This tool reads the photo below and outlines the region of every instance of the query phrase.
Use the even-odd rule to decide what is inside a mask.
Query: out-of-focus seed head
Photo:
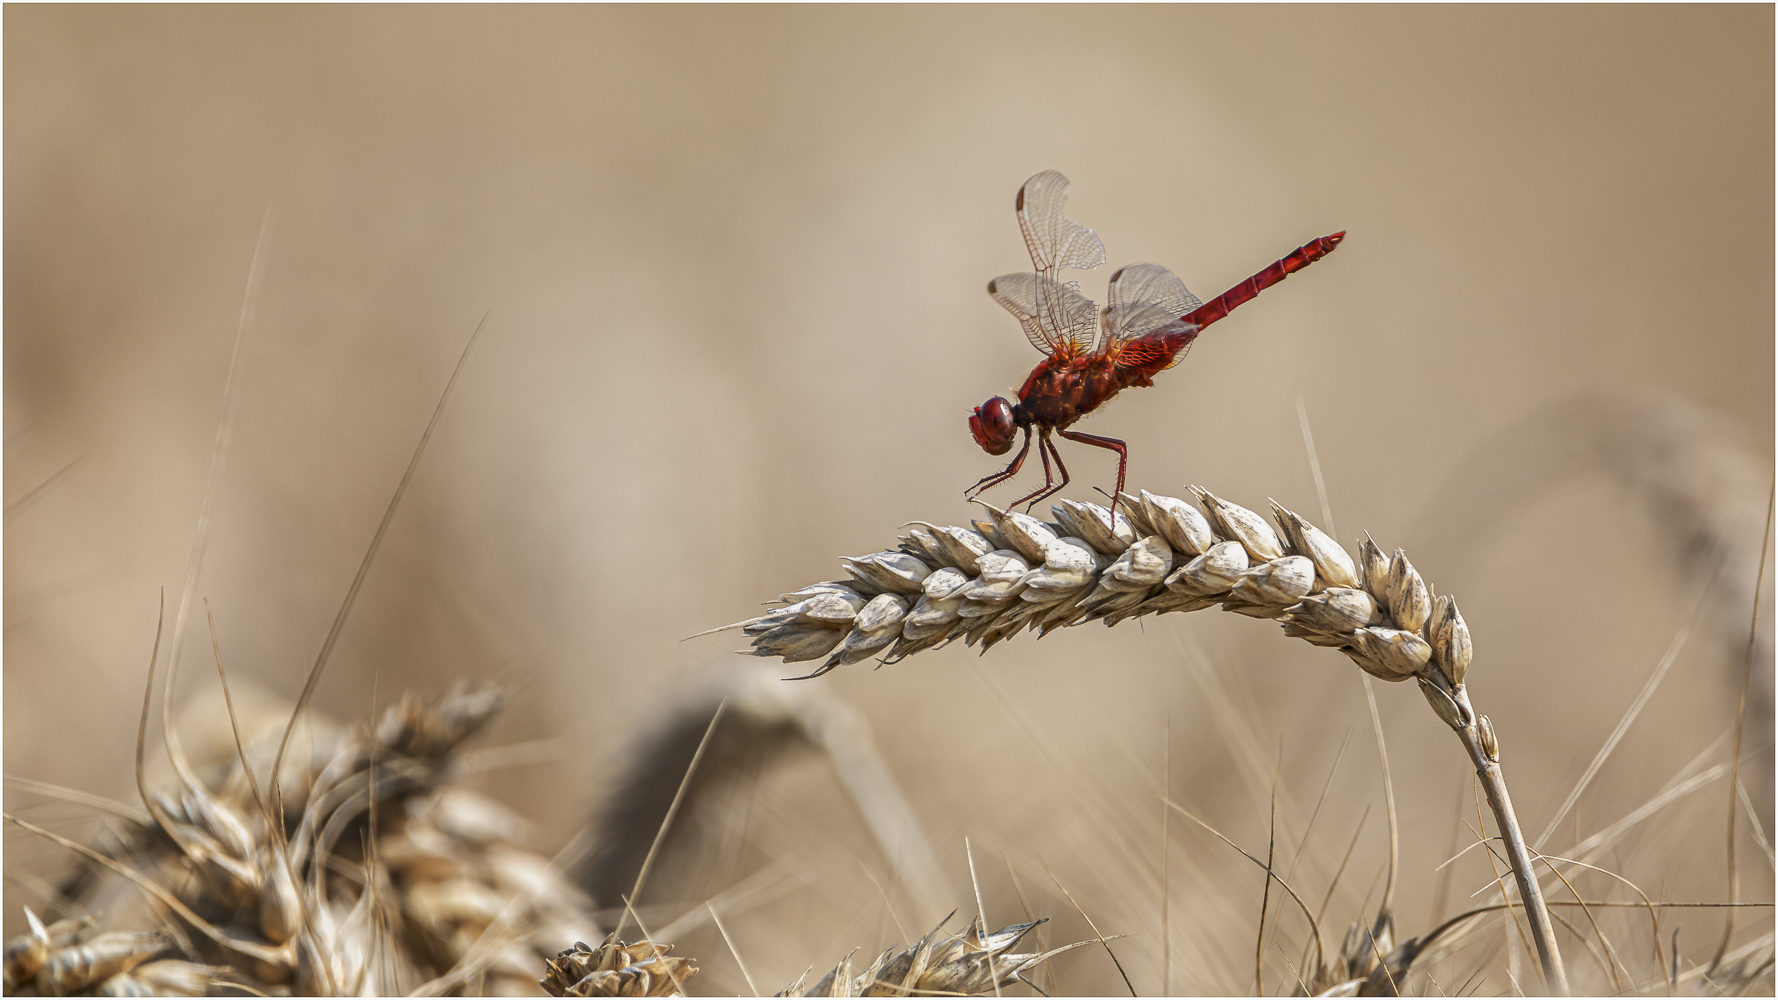
[[[1478,725],[1479,735],[1483,751],[1490,761],[1498,763],[1500,759],[1500,752],[1496,733],[1490,719],[1486,715],[1478,717]]]
[[[187,855],[208,890],[235,907],[245,905],[256,900],[263,883],[263,873],[254,865],[234,855],[202,827],[185,823],[174,817],[184,817],[178,809],[166,809],[169,799],[160,793],[151,791],[150,796],[162,807],[178,828]]]
[[[550,996],[587,997],[663,997],[677,995],[683,986],[698,970],[692,960],[671,957],[672,944],[655,944],[646,940],[631,943],[618,941],[612,935],[596,949],[579,942],[548,962],[546,976],[538,982]]]
[[[1108,556],[1117,556],[1136,541],[1135,528],[1128,519],[1120,517],[1114,530],[1109,509],[1096,504],[1064,500],[1052,509],[1058,521],[1069,534],[1086,542],[1095,550]]]
[[[1216,542],[1210,522],[1196,506],[1177,498],[1155,495],[1143,490],[1141,494],[1143,507],[1152,525],[1174,549],[1193,557],[1203,554]]]
[[[1041,953],[1014,954],[1010,951],[1029,931],[1043,920],[1009,926],[987,935],[973,923],[961,932],[946,935],[942,926],[906,948],[885,951],[863,971],[855,973],[851,954],[811,985],[806,974],[776,995],[789,997],[842,996],[984,996],[1019,982],[1021,974],[1058,954],[1092,944],[1092,940],[1073,943]]]
[[[9,995],[15,994],[20,984],[28,982],[35,977],[47,954],[50,942],[47,930],[33,911],[28,906],[23,909],[28,926],[27,932],[8,941],[4,949],[4,977],[5,992]]]
[[[1254,604],[1275,605],[1288,605],[1296,603],[1309,593],[1314,583],[1316,572],[1313,562],[1305,556],[1285,556],[1254,567],[1242,575],[1233,589],[1234,596]]]
[[[1436,664],[1454,687],[1463,686],[1473,652],[1470,633],[1454,599],[1447,596],[1439,599],[1441,613],[1431,630]]]
[[[1199,498],[1205,513],[1218,534],[1241,543],[1253,559],[1261,562],[1279,558],[1286,553],[1275,531],[1260,515],[1248,509],[1221,499],[1201,487],[1191,486],[1191,490]]]
[[[182,787],[181,795],[185,814],[191,823],[208,834],[233,858],[247,860],[254,855],[257,843],[244,817],[234,808],[201,785],[193,784]]]
[[[1204,596],[1226,592],[1234,586],[1249,564],[1247,550],[1239,542],[1229,541],[1216,544],[1203,554],[1193,559],[1166,579],[1168,588]]]
[[[464,741],[478,732],[502,710],[506,691],[496,684],[457,682],[444,696],[429,702],[407,697],[386,712],[375,733],[377,744],[387,750],[420,760],[438,761],[450,754]]]
[[[1390,564],[1388,579],[1388,604],[1393,622],[1400,629],[1419,632],[1431,615],[1430,593],[1424,581],[1401,549],[1397,549]]]
[[[88,986],[136,967],[172,945],[169,938],[157,931],[112,931],[75,946],[56,950],[47,956],[37,976],[37,985],[47,996],[65,996],[74,994]]]
[[[902,593],[920,593],[925,578],[933,571],[926,563],[909,554],[896,551],[885,551],[862,557],[841,559],[854,578],[875,593],[890,591]]]
[[[1296,553],[1309,557],[1313,561],[1320,576],[1330,587],[1357,588],[1360,584],[1359,574],[1351,556],[1327,534],[1298,515],[1270,500],[1276,522]]]
[[[213,995],[214,991],[227,986],[233,977],[231,968],[196,964],[181,960],[166,959],[147,963],[104,981],[99,995],[115,997],[185,996],[198,997]]]
[[[268,848],[260,851],[259,864],[266,874],[265,884],[261,892],[259,904],[259,921],[262,934],[272,944],[284,944],[297,934],[302,924],[302,901],[299,888],[283,853]]]
[[[1360,546],[1358,561],[1362,585],[1378,602],[1386,610],[1389,606],[1389,560],[1371,538],[1367,532]]]
[[[1464,726],[1462,714],[1454,700],[1437,685],[1420,676],[1417,681],[1424,696],[1438,717],[1454,730],[1461,730]]]

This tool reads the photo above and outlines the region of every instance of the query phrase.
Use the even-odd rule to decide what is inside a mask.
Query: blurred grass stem
[[[1775,481],[1768,499],[1768,516],[1760,540],[1760,557],[1754,594],[1753,609],[1743,677],[1738,704],[1729,791],[1729,814],[1727,826],[1727,859],[1730,903],[1740,902],[1736,852],[1736,835],[1740,764],[1746,712],[1747,692],[1751,680],[1758,637],[1758,627],[1768,538],[1771,531],[1774,500],[1778,498],[1778,481]],[[1709,972],[1714,973],[1723,961],[1731,940],[1734,928],[1734,910],[1729,909],[1722,939],[1709,967]],[[1750,808],[1749,813],[1757,826],[1757,819]]]

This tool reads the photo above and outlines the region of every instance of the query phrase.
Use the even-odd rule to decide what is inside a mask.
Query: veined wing
[[[1147,263],[1126,266],[1113,274],[1108,287],[1108,304],[1101,318],[1103,329],[1099,344],[1102,353],[1121,348],[1124,353],[1142,353],[1132,342],[1144,337],[1196,310],[1202,304],[1170,270],[1160,265]],[[1190,342],[1180,348],[1165,367],[1171,368],[1184,358]]]
[[[1098,317],[1097,303],[1080,293],[1077,282],[1059,283],[1048,277],[1028,272],[1020,272],[1000,276],[989,283],[988,290],[992,298],[1018,318],[1029,340],[1044,354],[1071,356],[1083,354],[1091,350]]]
[[[1004,275],[989,284],[989,294],[1018,318],[1028,338],[1040,351],[1050,355],[1079,355],[1091,350],[1098,305],[1079,292],[1078,283],[1057,280],[1062,268],[1092,269],[1105,262],[1104,248],[1093,231],[1063,216],[1068,179],[1057,171],[1044,171],[1030,178],[1020,189],[1015,204],[1020,226],[1033,263],[1034,273]]]
[[[1094,232],[1063,215],[1069,180],[1059,172],[1050,170],[1035,174],[1021,186],[1015,204],[1021,228],[1036,272],[1056,277],[1051,272],[1063,268],[1093,269],[1106,261],[1103,245]]]

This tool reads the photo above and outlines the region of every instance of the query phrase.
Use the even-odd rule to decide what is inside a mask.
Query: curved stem
[[[1558,995],[1567,996],[1570,990],[1556,941],[1549,911],[1533,869],[1531,857],[1515,814],[1498,760],[1491,758],[1483,746],[1476,715],[1470,707],[1467,692],[1460,689],[1456,692],[1469,722],[1455,731],[1471,759],[1501,835],[1528,920],[1548,988]]]

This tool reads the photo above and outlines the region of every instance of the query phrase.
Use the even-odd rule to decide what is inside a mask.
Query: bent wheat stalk
[[[1027,628],[1042,634],[1097,619],[1110,625],[1147,615],[1214,608],[1281,622],[1285,635],[1341,651],[1371,676],[1390,682],[1414,680],[1438,717],[1455,732],[1470,757],[1496,819],[1531,927],[1547,986],[1561,995],[1569,990],[1550,919],[1501,771],[1499,742],[1489,719],[1474,712],[1464,680],[1473,655],[1469,630],[1452,597],[1436,595],[1399,548],[1390,558],[1366,535],[1356,560],[1325,532],[1273,501],[1276,531],[1261,515],[1191,486],[1197,504],[1157,494],[1121,495],[1122,517],[1097,504],[1066,501],[1052,508],[1054,523],[984,505],[990,517],[963,528],[912,522],[897,548],[843,561],[850,579],[818,583],[781,597],[784,608],[713,631],[740,628],[752,641],[746,653],[794,662],[828,658],[809,678],[881,653],[887,663],[959,639],[985,650]]]

